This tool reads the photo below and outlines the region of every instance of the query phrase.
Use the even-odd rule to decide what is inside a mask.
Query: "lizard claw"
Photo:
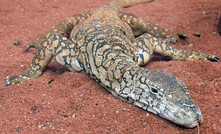
[[[30,46],[29,44],[25,46],[24,51],[27,51]]]
[[[218,57],[214,57],[213,59],[215,62],[219,62],[219,58]]]

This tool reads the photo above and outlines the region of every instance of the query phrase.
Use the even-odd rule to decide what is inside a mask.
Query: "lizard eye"
[[[158,90],[155,88],[151,87],[151,89],[152,93],[156,93],[154,94],[158,93]]]

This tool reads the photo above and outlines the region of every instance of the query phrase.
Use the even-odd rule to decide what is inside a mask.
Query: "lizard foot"
[[[24,75],[19,75],[17,76],[10,76],[6,77],[6,84],[2,87],[4,87],[17,84],[24,80],[29,80],[30,78]]]
[[[219,58],[213,55],[210,55],[206,57],[207,62],[208,61],[215,62],[219,62]]]

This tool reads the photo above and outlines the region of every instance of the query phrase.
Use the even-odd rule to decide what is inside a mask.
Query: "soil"
[[[97,83],[88,76],[84,74],[80,74],[67,71],[63,72],[64,68],[58,65],[52,60],[44,74],[40,78],[23,82],[17,85],[6,87],[0,89],[0,131],[2,134],[7,133],[63,133],[67,134],[76,133],[137,133],[135,134],[151,133],[190,134],[198,132],[197,128],[191,129],[187,129],[179,126],[153,114],[145,111],[118,99],[113,96]],[[24,46],[29,43],[37,36],[60,22],[65,18],[84,11],[91,11],[105,4],[103,0],[86,0],[82,1],[74,0],[34,0],[30,1],[24,0],[0,0],[0,40],[1,48],[0,53],[1,57],[0,62],[0,85],[3,86],[8,75],[16,75],[21,73],[24,69],[28,68],[37,49],[32,48],[23,53]],[[177,32],[183,32],[191,36],[185,40],[181,39],[178,43],[172,45],[179,49],[202,52],[209,55],[211,54],[221,58],[221,38],[217,31],[217,26],[221,12],[221,5],[220,0],[156,0],[151,3],[137,5],[123,9],[123,10]],[[173,74],[185,83],[193,100],[200,108],[204,118],[203,122],[199,128],[201,134],[221,134],[221,62],[195,61],[190,61],[186,62],[178,61],[167,61],[163,59],[156,58],[148,63],[144,68],[151,69],[160,69]],[[196,32],[200,33],[200,37],[193,36]],[[14,45],[15,41],[21,42],[21,45]]]

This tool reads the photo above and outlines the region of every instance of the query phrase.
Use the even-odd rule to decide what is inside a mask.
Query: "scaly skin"
[[[18,76],[10,76],[6,78],[6,86],[17,84],[24,80],[28,80],[32,78],[38,78],[43,72],[53,57],[57,63],[67,67],[71,71],[87,74],[115,96],[120,99],[133,104],[143,109],[154,113],[162,117],[175,123],[188,128],[192,128],[202,123],[203,119],[199,107],[195,105],[191,99],[187,89],[183,82],[177,79],[176,77],[169,73],[158,70],[149,70],[139,67],[145,65],[150,59],[154,52],[169,57],[174,60],[184,61],[193,60],[203,60],[218,61],[219,59],[212,55],[205,55],[202,53],[179,50],[170,45],[169,40],[174,42],[181,37],[189,37],[183,33],[176,33],[128,13],[121,11],[121,7],[125,7],[144,2],[150,2],[150,0],[129,0],[125,2],[124,0],[116,0],[92,12],[88,13],[80,13],[64,20],[58,25],[37,37],[36,39],[25,47],[25,51],[30,47],[38,48],[37,52],[29,68]]]

